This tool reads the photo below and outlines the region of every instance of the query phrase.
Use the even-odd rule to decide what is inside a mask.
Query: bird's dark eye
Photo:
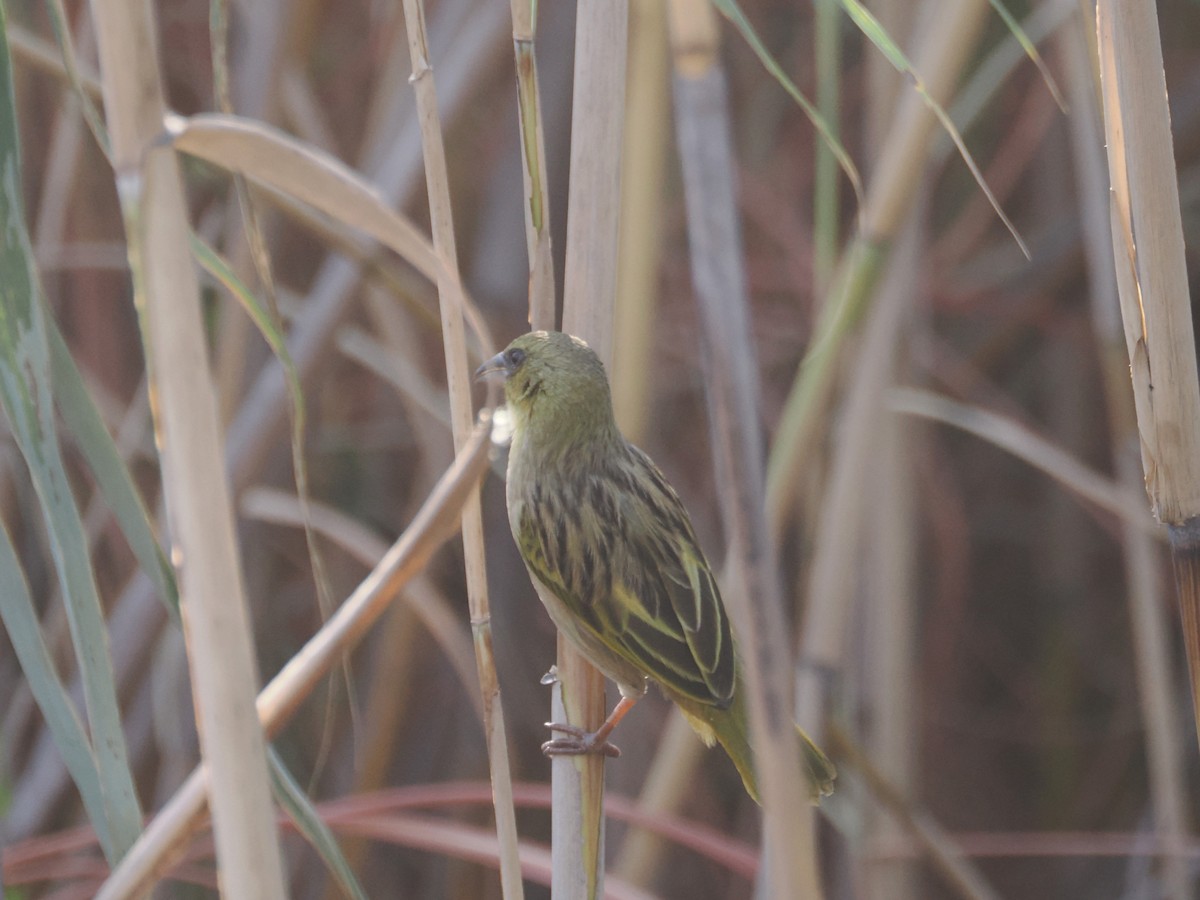
[[[524,361],[526,357],[526,352],[518,348],[514,348],[509,350],[505,355],[508,364],[510,368],[515,369],[519,367]]]

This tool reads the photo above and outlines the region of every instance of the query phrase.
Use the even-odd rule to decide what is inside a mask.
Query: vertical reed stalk
[[[839,163],[826,141],[817,141],[815,149],[813,208],[813,282],[814,294],[819,300],[829,288],[836,265],[839,235]],[[837,0],[818,0],[815,4],[815,47],[814,58],[817,80],[817,109],[827,125],[834,140],[840,140],[841,36],[842,11]]]
[[[1176,174],[1156,6],[1124,0],[1100,0],[1097,6],[1097,38],[1108,163],[1113,254],[1146,488],[1159,521],[1168,526],[1189,669],[1194,716],[1200,717],[1200,399]],[[1173,801],[1160,795],[1165,777],[1178,766],[1162,748],[1156,754],[1150,747],[1156,771],[1156,814],[1171,833],[1185,826],[1178,818],[1169,822]],[[1144,676],[1154,657],[1153,621],[1134,610]],[[1161,709],[1153,696],[1146,695],[1149,725],[1162,732]],[[1188,894],[1187,872],[1171,873],[1175,893]]]
[[[763,811],[765,871],[760,873],[762,896],[819,899],[822,895],[816,851],[814,817],[799,765],[800,753],[792,717],[792,672],[774,544],[766,521],[756,356],[750,334],[747,285],[743,269],[727,86],[718,61],[718,35],[714,10],[705,0],[673,0],[667,8],[673,60],[677,136],[683,171],[691,265],[704,337],[703,359],[709,387],[715,474],[729,549],[726,601],[740,645],[750,717],[750,728]]]
[[[584,338],[610,369],[612,361],[613,312],[616,284],[621,151],[624,116],[628,15],[628,0],[580,0],[577,16],[563,323],[563,330]],[[552,894],[558,900],[601,897],[603,890],[604,842],[603,796],[604,756],[591,754],[579,757],[558,756],[552,763]],[[569,722],[593,731],[605,720],[604,677],[560,636],[558,641],[557,682],[553,687],[552,717],[555,722]]]
[[[1138,459],[1137,423],[1130,396],[1128,359],[1125,348],[1114,271],[1112,238],[1108,226],[1107,181],[1096,79],[1086,31],[1092,23],[1081,14],[1059,32],[1071,112],[1068,122],[1076,166],[1092,314],[1107,404],[1117,481],[1133,497],[1141,487],[1143,477]],[[1127,520],[1123,525],[1122,541],[1125,555],[1125,576],[1137,665],[1137,681],[1146,730],[1146,753],[1155,827],[1165,848],[1180,848],[1188,833],[1187,786],[1180,725],[1174,713],[1175,686],[1169,629],[1156,543],[1150,533]],[[1168,894],[1177,900],[1191,897],[1189,865],[1185,855],[1176,851],[1161,858]]]
[[[1155,7],[1121,0],[1102,0],[1097,7],[1098,41],[1112,203],[1111,208],[1115,262],[1147,489],[1158,519],[1169,526],[1195,700],[1200,707],[1200,599],[1195,587],[1200,544],[1194,541],[1200,497],[1200,400],[1176,177],[1157,18]]]
[[[446,263],[437,280],[455,453],[461,452],[471,436],[473,418],[463,310],[464,300],[457,274],[459,270],[443,138],[421,0],[404,0],[403,7],[421,132],[434,248]],[[469,610],[481,693],[484,705],[484,724],[497,829],[502,890],[505,900],[520,900],[523,896],[506,734],[499,686],[494,659],[480,500],[478,488],[471,491],[463,508],[462,533]]]
[[[653,396],[654,322],[662,248],[664,175],[671,128],[666,11],[661,0],[632,0],[630,7],[628,86],[623,166],[614,366],[610,376],[615,417],[625,437],[639,445],[646,432]],[[637,805],[648,814],[675,812],[686,795],[703,747],[679,712],[673,709],[655,751],[654,761],[644,774]],[[631,827],[626,833],[612,870],[630,883],[649,885],[665,845],[661,837],[646,829]]]
[[[116,0],[94,0],[92,8],[97,30],[113,162],[126,226],[129,256],[145,345],[150,389],[174,549],[202,751],[211,771],[210,792],[222,886],[233,895],[261,898],[285,897],[282,860],[277,839],[263,733],[253,706],[258,677],[223,460],[216,400],[209,371],[197,276],[190,252],[185,204],[174,149],[160,143],[165,109],[157,59],[157,42],[149,4]]]
[[[531,328],[553,330],[556,322],[555,279],[550,233],[550,212],[544,136],[535,47],[536,27],[536,0],[511,0],[514,51],[517,76],[517,93],[525,194],[525,214],[527,249],[530,271],[529,290]]]

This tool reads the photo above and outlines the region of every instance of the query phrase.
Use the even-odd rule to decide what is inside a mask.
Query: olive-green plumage
[[[717,585],[679,497],[649,457],[623,439],[615,423],[607,378],[599,358],[579,339],[557,332],[535,332],[521,336],[480,369],[480,373],[502,372],[513,433],[508,466],[507,499],[512,532],[540,596],[556,625],[629,699],[643,695],[647,678],[657,681],[707,745],[720,742],[736,766],[750,795],[758,800],[738,656]],[[831,764],[801,731],[814,797],[829,791],[835,773]]]

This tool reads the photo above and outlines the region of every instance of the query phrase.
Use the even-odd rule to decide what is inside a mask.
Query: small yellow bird
[[[622,698],[601,728],[591,735],[571,726],[551,725],[553,730],[569,736],[549,741],[543,748],[547,754],[618,753],[606,740],[618,722],[645,692],[647,678],[657,681],[708,747],[719,741],[736,766],[751,797],[758,801],[739,657],[716,582],[679,497],[650,458],[623,438],[615,422],[608,381],[601,361],[583,341],[563,333],[539,331],[523,335],[477,370],[476,378],[502,373],[513,432],[508,464],[507,505],[512,532],[539,596],[559,630],[599,669],[618,685]],[[814,800],[831,791],[836,770],[822,752],[799,729]]]

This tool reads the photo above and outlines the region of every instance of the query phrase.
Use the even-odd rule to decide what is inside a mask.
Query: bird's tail
[[[679,706],[694,729],[708,746],[718,741],[730,758],[741,776],[746,790],[753,800],[761,804],[754,764],[754,757],[749,735],[748,717],[743,691],[737,691],[732,705],[724,710],[676,697]],[[814,803],[832,793],[836,774],[835,766],[800,727],[795,726],[801,745],[803,760],[810,787],[811,798]]]

